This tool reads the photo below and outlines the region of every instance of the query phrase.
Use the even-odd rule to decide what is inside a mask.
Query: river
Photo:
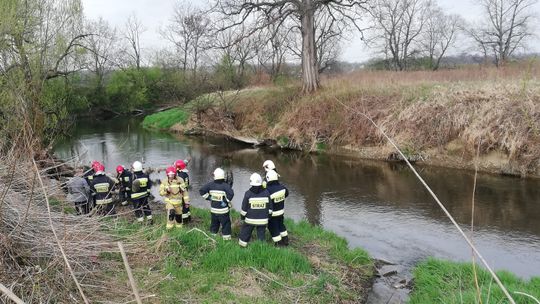
[[[208,206],[196,192],[202,184],[210,180],[213,169],[229,162],[235,178],[234,189],[236,194],[233,204],[238,211],[245,190],[249,187],[249,177],[252,172],[261,172],[263,160],[273,159],[284,183],[289,187],[291,194],[287,202],[286,216],[296,219],[304,219],[333,231],[347,239],[352,247],[363,247],[374,257],[389,260],[410,269],[418,262],[430,256],[458,261],[471,261],[471,251],[443,213],[409,170],[401,164],[372,161],[325,155],[308,155],[296,152],[264,151],[220,139],[189,138],[143,130],[139,125],[141,120],[124,118],[117,121],[82,121],[74,128],[72,137],[61,141],[55,146],[55,154],[64,159],[78,158],[85,164],[94,159],[103,161],[109,173],[119,164],[127,166],[135,160],[143,160],[146,167],[164,167],[170,165],[177,159],[192,156],[192,161],[188,166],[194,191],[191,195],[195,206]],[[497,270],[508,270],[524,278],[540,275],[540,180],[479,174],[477,182],[474,241],[487,260]],[[468,231],[471,219],[471,203],[474,172],[432,167],[418,167],[420,172],[462,227]],[[153,178],[164,178],[155,173]],[[154,194],[158,198],[157,189],[153,189]]]

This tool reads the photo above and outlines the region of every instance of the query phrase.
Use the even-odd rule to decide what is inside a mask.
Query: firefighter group
[[[97,161],[93,161],[90,169],[85,172],[80,168],[78,174],[68,182],[68,199],[74,203],[78,214],[88,214],[92,212],[103,215],[116,215],[115,202],[113,198],[114,189],[118,189],[119,200],[123,206],[132,205],[137,222],[150,224],[154,223],[149,201],[152,182],[148,174],[144,172],[142,163],[138,161],[133,163],[130,170],[121,165],[117,166],[116,170],[117,176],[113,177],[106,174],[104,165]],[[253,230],[256,230],[257,240],[265,241],[266,228],[270,233],[275,246],[288,246],[289,240],[288,233],[284,224],[284,203],[289,194],[288,190],[280,181],[275,165],[270,159],[263,163],[264,172],[262,176],[254,172],[250,177],[250,187],[245,193],[241,206],[240,212],[242,223],[239,235],[239,246],[246,247],[250,241]],[[165,204],[167,221],[166,230],[181,228],[191,221],[190,202],[189,192],[190,188],[189,172],[187,168],[188,160],[179,160],[165,170],[166,178],[160,182],[159,191]],[[232,187],[232,174],[220,168],[216,168],[213,173],[213,180],[206,184],[199,190],[199,194],[209,202],[211,215],[210,232],[216,236],[220,231],[224,240],[231,240],[232,226],[230,213],[234,194]]]

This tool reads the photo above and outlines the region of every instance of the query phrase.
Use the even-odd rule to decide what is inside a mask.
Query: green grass
[[[175,108],[152,114],[145,117],[142,124],[144,128],[153,129],[165,130],[170,128],[177,123],[186,124],[188,121],[190,114],[189,112],[182,108]]]
[[[415,285],[409,304],[438,303],[479,303],[477,299],[477,293],[474,282],[473,267],[471,263],[459,263],[430,259],[416,266],[414,273]],[[514,294],[514,292],[523,292],[540,299],[540,277],[533,278],[529,281],[525,281],[508,272],[502,271],[496,273],[516,301],[521,304],[536,303],[535,301],[522,295]],[[482,303],[510,303],[506,299],[502,291],[491,278],[488,272],[477,267],[478,278],[481,291],[481,295]]]
[[[360,249],[349,250],[347,241],[335,234],[304,222],[296,223],[288,219],[286,223],[291,239],[291,246],[284,248],[274,247],[267,232],[267,242],[252,241],[247,248],[242,248],[237,244],[239,227],[233,225],[233,241],[224,241],[219,237],[209,238],[199,231],[189,231],[195,227],[208,233],[210,215],[208,210],[192,208],[193,218],[197,221],[181,229],[165,230],[164,216],[157,216],[155,226],[147,227],[121,220],[115,232],[120,236],[140,235],[156,248],[159,242],[161,260],[152,262],[151,268],[161,270],[161,276],[171,278],[160,282],[151,293],[158,293],[161,303],[178,303],[182,294],[188,302],[207,303],[274,303],[295,302],[298,298],[300,303],[354,302],[368,291],[363,288],[370,282],[373,274],[371,260],[366,252]],[[139,281],[144,281],[148,274],[148,266],[134,269]],[[233,223],[239,218],[238,213],[232,212]],[[348,279],[347,275],[351,275],[352,279]],[[153,252],[158,249],[150,248]]]

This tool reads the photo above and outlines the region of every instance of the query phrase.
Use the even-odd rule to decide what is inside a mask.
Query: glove
[[[242,221],[244,221],[246,217],[242,215],[240,216],[242,217],[240,217]]]

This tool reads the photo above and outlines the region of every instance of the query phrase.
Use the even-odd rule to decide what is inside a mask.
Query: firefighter
[[[266,160],[263,164],[263,167],[265,171],[263,175],[263,185],[262,183],[263,188],[266,188],[267,181],[266,178],[266,173],[271,170],[278,172],[277,171],[274,162],[270,160]]]
[[[115,181],[105,174],[105,167],[101,164],[97,164],[95,168],[95,174],[92,181],[91,189],[95,197],[96,206],[98,214],[105,215],[114,215],[115,211],[112,196],[112,191],[115,185]]]
[[[130,182],[131,174],[130,170],[126,169],[124,166],[120,165],[116,168],[117,175],[116,179],[120,182],[118,183],[119,189],[119,198],[122,206],[126,206],[129,204],[131,193]]]
[[[102,164],[98,161],[92,161],[91,164],[91,168],[86,171],[83,176],[83,177],[86,181],[89,187],[93,186],[92,185],[93,179],[95,175],[97,167]],[[93,194],[88,204],[88,210],[90,211],[94,208],[96,204],[95,197]]]
[[[246,247],[251,237],[253,229],[256,228],[257,232],[257,237],[259,241],[265,241],[265,232],[269,219],[269,215],[272,215],[273,204],[268,191],[262,187],[262,177],[257,173],[253,173],[250,178],[250,182],[251,188],[246,192],[242,203],[241,214],[241,218],[244,222],[241,229],[239,237],[239,246]]]
[[[182,208],[183,204],[187,205],[189,209],[189,194],[184,180],[178,176],[175,167],[168,167],[166,170],[167,179],[160,184],[160,195],[165,198],[166,207],[168,218],[166,226],[167,229],[171,229],[175,226],[180,229],[183,225]]]
[[[272,213],[269,219],[268,227],[275,245],[278,246],[288,246],[289,242],[288,233],[284,224],[284,209],[285,200],[288,196],[289,192],[287,188],[279,182],[279,175],[273,170],[271,170],[266,173],[267,186],[266,188],[270,195],[273,205]]]
[[[147,174],[143,172],[143,167],[141,161],[135,161],[132,166],[133,173],[130,179],[131,199],[137,220],[140,223],[144,222],[145,216],[148,221],[148,224],[153,224],[152,212],[148,201],[151,187],[152,183]]]
[[[182,160],[177,160],[175,163],[176,170],[178,177],[182,179],[185,183],[186,189],[189,189],[190,182],[189,177],[188,171],[186,168],[186,161]],[[183,223],[189,223],[191,220],[191,215],[189,202],[183,202],[182,205],[182,219]]]
[[[221,225],[222,236],[224,240],[231,240],[231,223],[230,214],[231,202],[234,196],[234,192],[230,185],[225,182],[225,173],[223,169],[217,168],[214,172],[214,181],[207,184],[199,190],[200,195],[211,202],[211,221],[210,232],[215,235],[218,232]]]

